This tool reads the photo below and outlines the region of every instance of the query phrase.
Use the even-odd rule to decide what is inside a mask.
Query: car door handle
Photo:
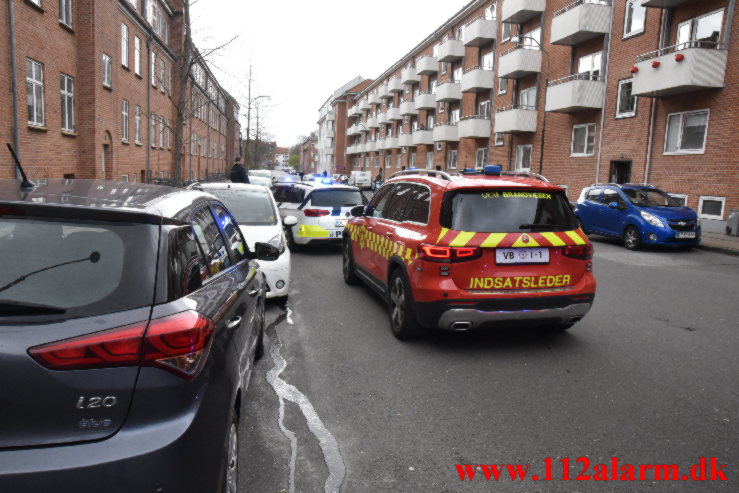
[[[256,296],[259,292],[259,290],[257,289],[252,289],[254,290],[250,290],[248,294],[252,297]]]
[[[236,316],[230,320],[226,326],[227,329],[233,329],[237,327],[241,324],[242,320],[241,316]]]
[[[385,236],[389,238],[395,235],[395,233],[391,231],[389,231],[385,233]]]

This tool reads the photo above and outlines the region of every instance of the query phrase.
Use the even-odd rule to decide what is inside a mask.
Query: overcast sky
[[[238,34],[236,41],[211,56],[209,63],[219,82],[242,104],[242,112],[246,113],[247,83],[250,60],[253,67],[252,96],[269,95],[271,99],[263,109],[267,131],[273,135],[278,145],[286,147],[295,144],[297,138],[317,129],[318,110],[332,92],[358,75],[371,79],[378,76],[467,4],[469,0],[320,0],[311,2],[295,0],[196,0],[192,7],[193,33],[197,45],[203,51],[219,46]]]

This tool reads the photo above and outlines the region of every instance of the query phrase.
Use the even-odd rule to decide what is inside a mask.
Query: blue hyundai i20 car
[[[586,233],[621,238],[627,248],[634,250],[643,245],[672,245],[687,248],[692,248],[700,243],[701,227],[696,212],[682,205],[667,193],[651,186],[606,184],[586,187],[582,190],[575,209],[575,213],[581,223],[582,228]]]

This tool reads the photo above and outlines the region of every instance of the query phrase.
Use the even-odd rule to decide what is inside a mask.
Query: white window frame
[[[136,106],[135,111],[135,136],[134,134],[136,144],[140,145],[142,144],[141,137],[141,132],[142,126],[141,128],[142,118],[142,106]]]
[[[121,175],[121,181],[124,182],[129,182],[129,175],[127,174],[123,174],[125,175]]]
[[[486,165],[486,161],[488,161],[489,151],[487,147],[481,147],[476,149],[476,169],[482,169]],[[480,157],[482,153],[482,158]]]
[[[74,107],[74,78],[66,74],[62,73],[60,77],[61,119],[61,129],[65,132],[75,132]]]
[[[699,218],[706,219],[710,219],[723,220],[725,209],[726,201],[725,197],[709,196],[700,196],[699,201],[698,211],[697,211]],[[708,214],[702,213],[703,204],[705,200],[718,201],[722,203],[721,210],[721,215],[719,216]]]
[[[160,58],[159,65],[159,71],[160,79],[159,84],[161,93],[165,93],[165,82],[166,66],[164,58]]]
[[[581,124],[573,125],[572,131],[571,142],[571,157],[586,157],[593,156],[596,147],[595,136],[597,132],[597,127],[595,123],[588,123],[586,124]],[[585,153],[575,153],[574,149],[575,137],[575,130],[579,128],[586,128],[585,141],[584,145]],[[587,147],[588,143],[588,138],[590,135],[591,126],[592,127],[593,137],[593,148],[592,152],[588,153]]]
[[[673,198],[678,199],[682,199],[684,207],[685,206],[687,206],[688,200],[689,195],[687,194],[669,193],[668,191],[668,195]]]
[[[26,82],[27,94],[30,86],[32,90],[32,102],[33,112],[28,114],[28,124],[37,127],[45,127],[45,121],[44,88],[44,67],[42,63],[30,58],[26,58],[27,65]],[[30,77],[28,73],[28,64],[30,62],[33,73]],[[40,88],[40,98],[37,98],[36,89]],[[38,108],[40,107],[40,120],[37,120]],[[40,74],[37,79],[36,74]]]
[[[458,150],[456,149],[448,149],[447,152],[447,160],[446,158],[447,164],[447,169],[457,169],[458,159]]]
[[[121,23],[121,66],[128,68],[129,66],[128,40],[128,27],[125,23]]]
[[[681,26],[688,25],[690,29],[689,38],[691,38],[687,41],[689,47],[691,42],[697,41],[696,36],[696,31],[698,23],[701,19],[711,16],[719,12],[722,14],[722,28],[726,29],[727,28],[723,25],[725,16],[725,8],[722,7],[713,11],[706,13],[679,23],[676,32],[676,40],[678,45],[682,45],[686,42],[680,42],[679,38]],[[723,31],[719,33],[719,39],[715,42],[720,43],[724,34]],[[697,43],[692,45],[693,46],[697,46]]]
[[[442,151],[443,147],[443,146],[442,142],[437,142],[436,145],[436,151],[438,152]]]
[[[494,146],[499,147],[504,146],[505,144],[505,133],[495,132],[494,137]]]
[[[157,128],[157,117],[154,113],[150,113],[150,121],[149,125],[150,137],[150,147],[156,148]]]
[[[644,32],[646,24],[647,8],[642,6],[643,0],[627,0],[625,6],[624,16],[623,35],[623,40],[640,34]],[[626,29],[628,18],[628,11],[630,6],[640,7],[644,9],[644,22],[640,30],[633,31],[627,32]]]
[[[171,65],[167,65],[167,91],[169,95],[172,95],[172,67]]]
[[[134,36],[134,71],[136,75],[141,76],[141,40],[138,36]]]
[[[151,85],[154,87],[158,86],[157,85],[157,73],[156,56],[156,52],[152,51],[150,52],[151,60],[150,66],[151,78]]]
[[[664,150],[663,155],[675,155],[698,154],[705,154],[705,150],[707,138],[709,132],[710,114],[710,109],[702,109],[700,110],[693,110],[689,111],[668,113],[666,120],[666,125],[664,141]],[[706,125],[703,142],[703,145],[701,149],[687,150],[667,151],[667,146],[669,127],[670,117],[676,115],[680,115],[680,127],[678,137],[678,146],[680,145],[683,135],[684,119],[686,115],[695,114],[699,113],[706,113]]]
[[[433,169],[434,165],[434,152],[432,151],[427,151],[426,154],[426,161],[425,166],[426,164],[426,169]]]
[[[70,28],[72,27],[72,0],[59,0],[59,22]],[[40,1],[36,4],[40,6]]]
[[[621,92],[622,85],[628,83],[632,83],[632,91],[633,89],[633,77],[628,79],[624,79],[619,81],[618,86],[617,98],[616,117],[618,119],[635,117],[638,103],[638,97],[631,95],[635,102],[633,111],[627,112],[620,112],[621,102],[622,93]]]
[[[512,25],[509,23],[502,23],[502,34],[501,32],[502,41],[500,42],[504,43],[510,41],[512,36]]]
[[[102,82],[103,86],[110,89],[112,86],[112,58],[108,55],[106,53],[102,53],[103,75],[103,80]]]
[[[172,120],[168,118],[167,131],[167,148],[170,149],[172,148]]]
[[[533,156],[533,147],[530,143],[525,145],[518,145],[516,148],[516,162],[515,160],[516,171],[526,171],[531,169],[531,159]],[[529,167],[524,168],[519,158],[523,156],[523,151],[528,148],[530,158]]]
[[[122,120],[121,119],[122,125],[122,134],[121,141],[128,143],[129,141],[129,103],[125,98],[122,102],[121,110],[122,110],[121,114]]]
[[[41,0],[29,0],[30,2],[31,3],[36,5],[40,7],[41,7]]]
[[[498,90],[497,95],[502,95],[507,94],[508,90],[508,86],[509,84],[508,79],[498,77]],[[505,81],[505,83],[502,82]]]

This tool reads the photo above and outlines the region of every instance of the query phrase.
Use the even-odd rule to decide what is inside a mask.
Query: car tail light
[[[306,209],[303,211],[306,217],[315,217],[326,216],[330,214],[330,211],[321,209]]]
[[[441,262],[459,262],[471,260],[478,258],[482,255],[482,249],[478,247],[450,247],[424,244],[419,247],[420,257],[428,261]]]
[[[588,243],[584,245],[574,245],[566,246],[562,247],[562,251],[563,255],[573,258],[587,260],[592,258],[594,250],[592,244]]]
[[[136,366],[156,366],[188,379],[194,378],[205,361],[215,327],[212,321],[200,313],[193,311],[187,311],[163,318],[152,320],[149,324],[142,322],[30,348],[28,352],[31,357],[44,367],[54,370],[64,370]]]

